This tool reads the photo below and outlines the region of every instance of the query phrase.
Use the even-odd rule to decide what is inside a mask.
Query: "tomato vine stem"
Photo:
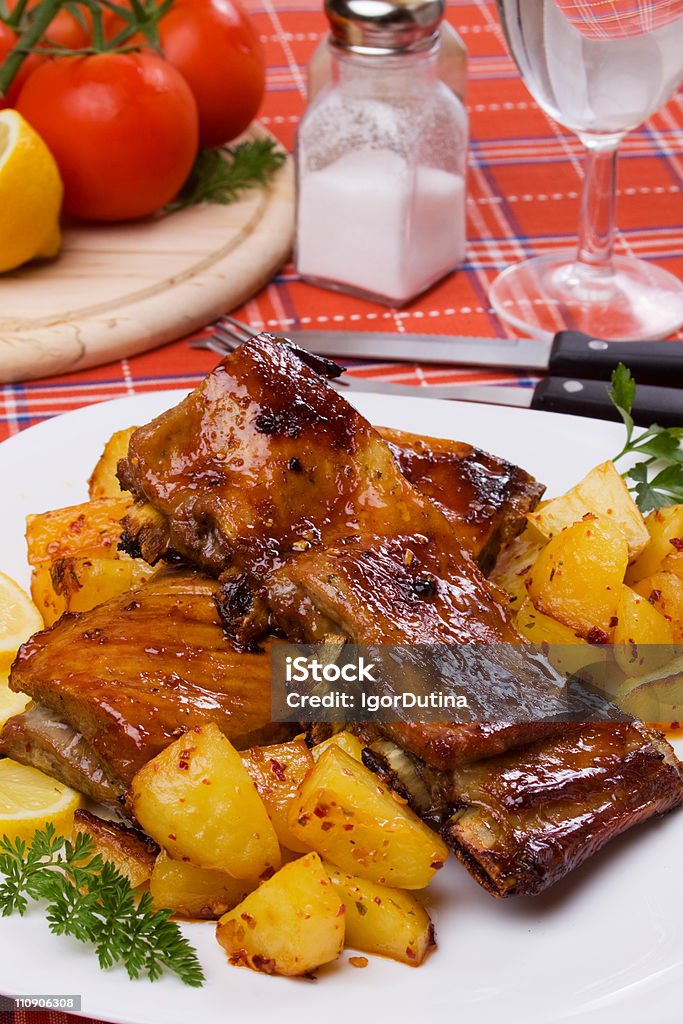
[[[35,15],[22,33],[0,68],[0,95],[6,95],[17,73],[27,57],[41,39],[55,16],[64,4],[66,0],[43,0],[35,9]]]

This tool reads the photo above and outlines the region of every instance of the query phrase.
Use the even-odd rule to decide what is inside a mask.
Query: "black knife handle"
[[[617,421],[620,417],[608,396],[609,384],[605,381],[550,377],[542,381],[536,386],[530,408]],[[656,423],[662,426],[683,426],[683,389],[668,387],[658,387],[638,385],[632,414],[636,425],[647,426]]]
[[[549,373],[554,376],[565,377],[576,376],[583,379],[609,380],[612,371],[620,361],[630,369],[637,383],[672,387],[683,386],[683,342],[642,341],[622,342],[597,339],[578,331],[564,330],[555,335],[549,358]]]

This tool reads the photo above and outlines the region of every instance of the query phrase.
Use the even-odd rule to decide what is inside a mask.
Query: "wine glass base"
[[[620,256],[614,257],[612,274],[603,275],[574,261],[574,253],[562,252],[532,258],[506,269],[492,282],[488,298],[498,316],[524,334],[548,340],[560,329],[575,329],[596,337],[617,340],[652,340],[668,336],[683,324],[683,283],[661,267],[643,260]]]

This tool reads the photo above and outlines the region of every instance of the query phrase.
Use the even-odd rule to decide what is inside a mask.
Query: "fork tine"
[[[208,337],[195,340],[187,343],[189,347],[195,349],[203,349],[211,351],[219,355],[224,356],[233,351],[236,346],[235,340],[229,340],[227,334],[225,338],[217,336],[215,333]]]
[[[234,336],[238,336],[238,331],[241,336],[242,341],[247,340],[255,336],[258,332],[254,331],[251,327],[244,323],[229,315],[224,315],[221,319],[221,324],[226,322],[232,326]]]

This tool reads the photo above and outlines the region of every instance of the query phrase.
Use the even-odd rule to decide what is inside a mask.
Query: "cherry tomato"
[[[56,45],[63,46],[69,49],[79,49],[88,45],[90,41],[90,30],[73,14],[68,10],[62,7],[57,13],[49,25],[41,45],[45,46]],[[88,9],[83,6],[78,8],[87,25],[89,20]],[[42,0],[28,0],[26,11],[32,10]],[[10,13],[16,6],[17,0],[8,0],[7,6]]]
[[[264,56],[259,38],[252,21],[236,0],[175,0],[174,4],[159,22],[159,38],[163,54],[182,74],[192,90],[198,107],[200,128],[200,143],[202,147],[216,146],[231,140],[244,131],[256,115],[263,97],[265,82]],[[114,15],[106,20],[106,34],[111,38],[126,24]]]
[[[9,106],[13,106],[25,81],[33,70],[44,60],[38,56],[32,53],[25,59],[11,84],[6,97],[0,96],[0,109]],[[0,66],[2,65],[6,57],[13,48],[17,39],[16,32],[0,21]]]
[[[190,171],[198,147],[198,123],[196,105],[187,83],[173,67],[155,53],[108,53],[82,57],[59,57],[38,67],[28,78],[20,94],[17,109],[43,138],[57,161],[65,186],[64,211],[75,218],[113,222],[144,216],[160,208],[176,194]]]

